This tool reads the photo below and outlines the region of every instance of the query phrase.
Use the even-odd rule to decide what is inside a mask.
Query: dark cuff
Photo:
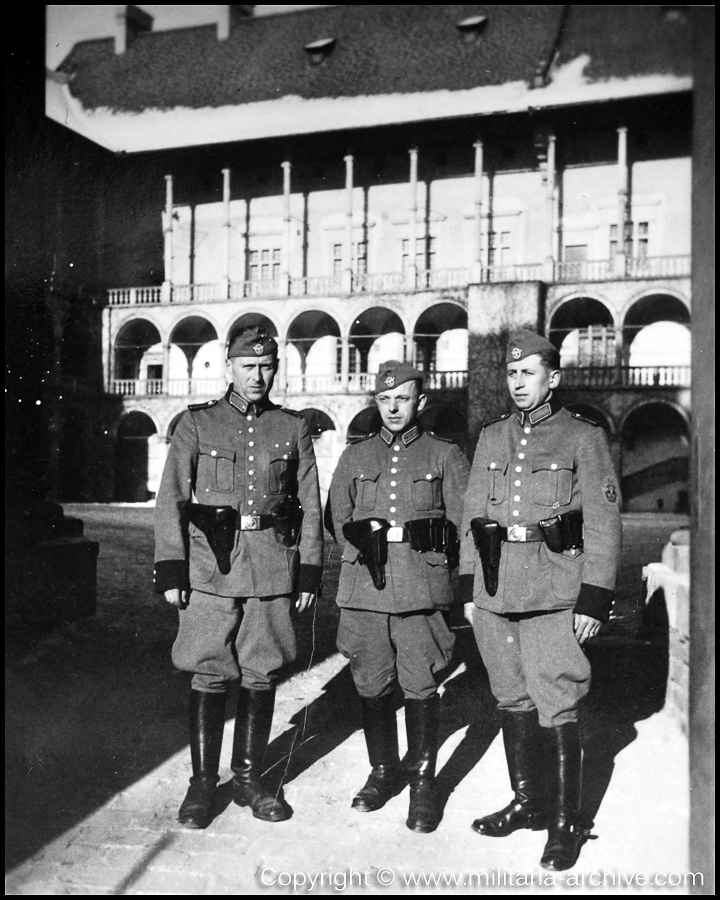
[[[582,582],[574,613],[589,616],[603,622],[608,621],[612,607],[614,594],[611,590]]]
[[[321,566],[317,566],[308,564],[301,564],[299,572],[298,589],[299,593],[312,593],[317,594],[320,588],[323,570]]]
[[[155,563],[154,569],[153,586],[156,593],[163,594],[165,591],[175,589],[186,590],[190,590],[188,567],[188,562],[185,560],[163,560]]]
[[[464,605],[473,602],[474,588],[474,574],[461,574],[458,579],[459,585],[459,595],[460,603]]]

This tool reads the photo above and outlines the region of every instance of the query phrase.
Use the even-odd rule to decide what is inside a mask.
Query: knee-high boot
[[[435,695],[428,700],[405,700],[408,751],[406,759],[406,768],[410,784],[410,796],[409,811],[406,825],[410,830],[421,833],[431,833],[439,826],[440,814],[435,793],[435,774],[438,746],[439,698]]]
[[[390,693],[376,698],[360,698],[364,734],[372,771],[366,783],[352,800],[352,808],[362,812],[371,812],[379,809],[404,786],[398,751],[397,717],[391,692]]]
[[[571,722],[549,729],[550,746],[548,757],[548,795],[549,817],[548,839],[541,860],[541,867],[559,871],[571,868],[577,860],[583,840],[583,831],[581,825],[582,750],[578,722]]]
[[[292,811],[282,798],[273,794],[262,785],[261,779],[264,757],[271,729],[275,699],[275,689],[265,690],[253,690],[240,687],[239,692],[231,766],[233,773],[233,801],[240,806],[250,806],[255,817],[262,820],[272,822],[282,821],[291,818]]]
[[[178,821],[186,827],[202,829],[207,827],[211,820],[211,810],[212,800],[219,778],[219,764],[225,719],[226,694],[222,693],[211,693],[191,690],[189,716],[191,754],[193,775],[190,780],[190,786],[178,813]]]
[[[495,837],[504,837],[520,829],[542,830],[547,826],[547,816],[545,782],[545,752],[543,735],[539,724],[537,712],[505,712],[503,716],[502,729],[505,752],[511,786],[514,792],[514,799],[503,809],[474,821],[472,827],[479,834]]]

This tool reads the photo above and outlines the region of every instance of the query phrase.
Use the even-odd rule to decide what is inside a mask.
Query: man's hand
[[[313,608],[316,601],[316,593],[302,592],[297,595],[295,601],[295,607],[297,612],[301,614]]]
[[[475,606],[473,602],[468,602],[463,605],[463,616],[466,621],[472,625],[473,621],[473,615]]]
[[[179,609],[183,609],[187,608],[189,601],[189,591],[178,589],[171,589],[164,592],[165,600],[171,605]]]
[[[579,614],[574,614],[573,619],[573,624],[574,632],[578,641],[581,646],[589,639],[593,637],[599,632],[602,623],[598,620],[587,615]]]

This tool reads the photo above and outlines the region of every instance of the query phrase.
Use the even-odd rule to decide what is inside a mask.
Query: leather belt
[[[501,527],[499,529],[501,540],[507,542],[543,542],[545,538],[540,528],[536,525],[529,525],[525,526],[517,525],[513,525],[508,527]]]
[[[273,527],[275,516],[267,514],[260,515],[241,515],[239,518],[239,530],[244,531],[255,531],[264,530]]]
[[[387,532],[387,542],[405,542],[409,541],[409,535],[407,529],[402,526],[391,526]]]

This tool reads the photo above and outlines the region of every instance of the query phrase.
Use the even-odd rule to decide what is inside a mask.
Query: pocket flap
[[[200,454],[209,456],[213,458],[219,458],[229,460],[233,462],[235,461],[236,453],[235,449],[229,448],[224,448],[212,443],[200,441],[199,450]]]
[[[548,470],[554,471],[561,470],[572,470],[574,466],[574,462],[572,458],[546,455],[535,457],[531,462],[531,470],[534,472]]]

